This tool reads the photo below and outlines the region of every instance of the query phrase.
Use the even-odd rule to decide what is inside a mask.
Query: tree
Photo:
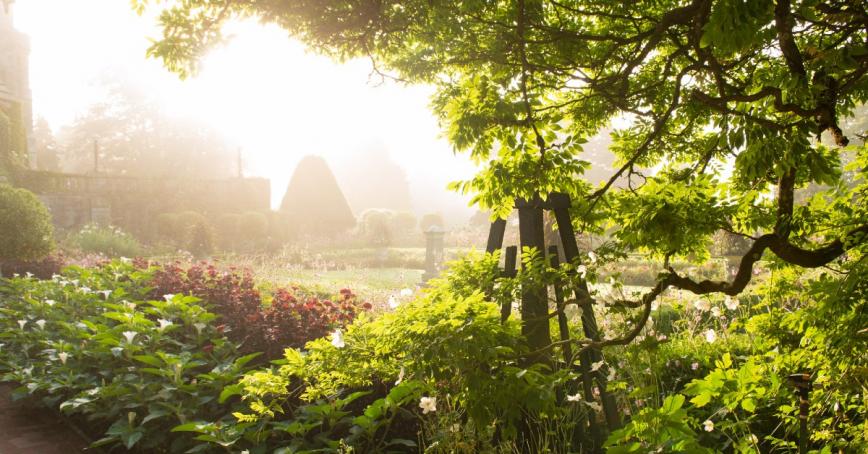
[[[39,170],[54,171],[60,171],[60,166],[58,152],[58,145],[55,137],[47,121],[42,117],[38,117],[34,125],[33,132],[33,139],[36,158],[36,165]]]
[[[59,150],[64,170],[75,173],[95,172],[143,177],[177,177],[201,179],[224,178],[235,175],[234,148],[214,130],[190,120],[173,118],[166,115],[149,95],[146,89],[135,85],[124,77],[110,75],[102,82],[108,93],[106,99],[91,106],[84,115],[58,133]],[[98,161],[94,163],[94,153],[98,153]]]
[[[620,301],[623,306],[642,308],[632,331],[593,346],[624,344],[635,338],[647,321],[654,299],[671,286],[699,294],[741,292],[751,280],[753,265],[767,252],[789,265],[812,268],[862,255],[868,242],[868,205],[865,201],[866,147],[851,145],[838,120],[868,98],[868,55],[865,51],[867,14],[862,1],[715,0],[612,2],[549,0],[486,1],[306,0],[287,2],[190,1],[174,5],[159,16],[165,35],[148,51],[182,76],[191,74],[205,48],[221,40],[220,26],[231,18],[256,16],[280,26],[316,50],[338,58],[369,57],[382,77],[437,86],[432,105],[451,144],[485,166],[474,179],[454,185],[459,191],[474,193],[474,201],[504,218],[515,200],[558,191],[571,195],[578,231],[597,232],[610,227],[614,238],[607,251],[638,251],[665,259],[707,256],[711,235],[721,229],[752,241],[730,281],[699,281],[665,266],[655,287],[637,301]],[[583,143],[603,127],[610,127],[617,171],[596,188],[584,179]],[[859,185],[840,185],[840,155],[846,148],[856,153]],[[815,181],[830,187],[807,203],[795,203],[794,191]],[[826,131],[829,143],[818,139]]]
[[[32,193],[26,190],[0,184],[0,264],[5,260],[22,260],[26,261],[42,259],[53,249],[53,228],[50,215],[44,204]]]

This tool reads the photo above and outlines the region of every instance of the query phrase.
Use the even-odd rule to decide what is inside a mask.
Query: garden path
[[[29,407],[19,402],[13,402],[10,397],[11,392],[15,387],[10,383],[0,383],[0,454],[69,454],[83,451],[89,444],[80,434],[73,430],[62,420],[47,410]]]

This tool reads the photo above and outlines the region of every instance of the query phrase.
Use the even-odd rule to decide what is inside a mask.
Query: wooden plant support
[[[593,302],[586,281],[582,279],[575,288],[564,288],[562,283],[552,283],[555,297],[559,331],[559,339],[563,344],[564,364],[580,373],[581,378],[581,389],[585,401],[590,402],[600,401],[608,431],[619,428],[621,423],[614,397],[606,389],[606,365],[592,372],[592,364],[603,359],[601,349],[589,349],[582,351],[576,365],[572,347],[569,343],[570,335],[564,310],[567,304],[576,303],[580,309],[583,333],[590,341],[600,341],[600,335],[593,310]],[[569,212],[571,202],[568,194],[552,193],[544,201],[538,196],[531,200],[518,199],[515,203],[519,217],[519,234],[521,247],[532,247],[546,254],[543,218],[544,210],[552,211],[556,221],[564,255],[567,261],[576,265],[580,264],[579,250]],[[548,324],[548,288],[522,290],[521,301],[522,334],[526,337],[531,348],[552,345]],[[490,253],[503,248],[506,220],[498,219],[491,224],[486,251]],[[505,249],[503,277],[513,277],[517,274],[518,250],[514,245]],[[604,429],[595,418],[591,417],[586,422],[596,452],[601,450]],[[554,267],[559,265],[557,246],[549,246],[547,258]],[[501,311],[502,319],[507,320],[511,313],[511,302],[504,302]],[[580,423],[574,435],[574,443],[584,437],[585,429]],[[578,393],[578,384],[572,383],[567,386],[567,393]],[[532,360],[545,361],[541,358],[531,358]],[[598,391],[598,397],[594,392],[595,384]],[[565,298],[572,294],[574,299]],[[541,320],[545,323],[532,323]]]

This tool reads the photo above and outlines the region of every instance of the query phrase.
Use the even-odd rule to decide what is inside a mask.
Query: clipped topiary
[[[49,254],[53,248],[53,228],[50,214],[46,207],[32,192],[7,185],[0,184],[0,262],[7,260],[40,260]]]
[[[291,179],[282,202],[280,211],[291,220],[300,232],[311,235],[336,234],[354,227],[356,222],[351,210],[334,176],[323,158],[316,156],[306,156],[299,163]]]
[[[210,256],[214,251],[214,234],[212,229],[205,220],[201,220],[194,225],[190,231],[190,240],[188,246],[188,250],[197,258],[204,258]]]

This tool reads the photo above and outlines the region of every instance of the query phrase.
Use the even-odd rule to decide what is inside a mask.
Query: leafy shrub
[[[100,269],[91,270],[73,267],[51,280],[40,281],[30,278],[18,278],[0,282],[0,339],[4,345],[0,352],[0,378],[21,384],[14,392],[16,397],[32,396],[68,414],[85,416],[92,432],[105,434],[96,444],[152,452],[185,452],[195,443],[187,435],[170,432],[172,427],[198,417],[219,419],[231,411],[221,398],[222,390],[237,380],[253,356],[240,357],[234,344],[221,335],[214,323],[217,316],[201,306],[196,298],[180,296],[156,300],[145,299],[149,271],[137,270],[130,265],[115,262]]]
[[[3,260],[37,260],[46,256],[53,249],[53,228],[50,215],[44,204],[32,193],[26,190],[14,188],[4,184],[0,184],[0,268]]]
[[[143,250],[139,242],[131,235],[123,231],[119,227],[109,226],[105,227],[94,224],[88,224],[71,237],[71,242],[77,246],[82,252],[100,254],[110,257],[134,257],[142,254]]]
[[[269,226],[268,219],[263,213],[255,212],[245,212],[240,217],[238,227],[239,233],[243,238],[254,243],[263,239],[267,235]]]
[[[555,406],[555,388],[569,373],[565,372],[551,373],[542,365],[524,366],[521,359],[526,352],[520,337],[518,320],[501,323],[499,305],[487,301],[479,289],[491,271],[494,261],[469,261],[453,269],[452,279],[440,281],[419,299],[401,305],[395,312],[386,314],[375,320],[362,316],[344,329],[332,332],[330,337],[307,342],[304,350],[286,349],[285,364],[274,370],[258,371],[246,376],[237,390],[250,409],[236,414],[239,423],[220,432],[213,424],[200,432],[218,438],[219,443],[232,443],[237,449],[291,446],[301,449],[333,449],[337,446],[347,446],[362,452],[380,452],[402,446],[415,447],[423,423],[437,418],[437,410],[458,409],[466,414],[468,424],[478,428],[490,439],[495,425],[506,436],[515,435],[519,422],[527,412],[554,417],[562,414]],[[310,424],[307,415],[312,409],[334,417],[326,423]],[[336,405],[346,399],[360,399],[351,404]],[[366,393],[361,399],[356,392]]]
[[[243,344],[244,351],[265,352],[267,358],[278,358],[286,347],[301,347],[308,341],[324,336],[331,330],[351,322],[359,311],[370,309],[371,304],[358,302],[354,294],[347,289],[341,290],[339,297],[334,301],[325,300],[293,290],[278,288],[264,301],[249,271],[220,271],[214,264],[200,263],[185,269],[175,263],[156,268],[149,284],[152,288],[151,297],[156,299],[168,294],[182,294],[193,295],[207,301],[216,313],[221,314],[221,322],[225,324],[230,338]]]
[[[678,394],[667,396],[659,408],[645,408],[638,412],[626,426],[611,433],[606,443],[607,453],[616,454],[659,452],[670,452],[709,453],[714,452],[699,445],[696,434],[691,427],[696,425],[688,415],[688,411],[683,406],[685,402],[685,396]]]
[[[54,274],[59,274],[68,261],[62,253],[56,252],[49,255],[39,260],[32,260],[28,261],[20,260],[8,260],[3,262],[2,267],[2,277],[12,277],[15,275],[25,275],[30,274],[39,279],[50,279]]]
[[[190,229],[189,236],[189,242],[186,249],[197,258],[201,258],[209,256],[214,250],[214,234],[212,229],[203,221],[199,221]]]

